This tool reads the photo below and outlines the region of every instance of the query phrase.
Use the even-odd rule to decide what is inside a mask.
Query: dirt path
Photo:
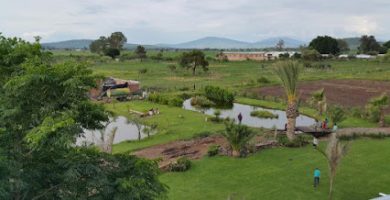
[[[306,101],[310,99],[313,92],[318,90],[324,88],[327,100],[330,104],[335,105],[339,105],[347,107],[364,107],[372,97],[378,96],[385,92],[390,94],[390,82],[384,81],[358,80],[323,80],[319,81],[315,81],[305,82],[299,84],[299,90],[302,99]],[[283,97],[284,93],[283,89],[279,86],[269,86],[271,87],[266,87],[250,89],[249,91],[259,94],[259,95]]]

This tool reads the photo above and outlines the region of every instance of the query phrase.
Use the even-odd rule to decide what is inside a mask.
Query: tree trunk
[[[331,171],[330,175],[329,190],[329,200],[332,200],[333,198],[333,186],[334,182],[335,172],[333,172]]]
[[[196,66],[195,66],[192,68],[193,72],[193,76],[195,76],[196,70]]]
[[[141,132],[142,131],[138,130],[138,141],[142,140],[141,139]]]
[[[291,102],[289,102],[288,105],[286,112],[287,120],[287,129],[286,134],[290,142],[291,141],[295,139],[295,132],[296,118],[298,115],[297,105],[295,101]]]

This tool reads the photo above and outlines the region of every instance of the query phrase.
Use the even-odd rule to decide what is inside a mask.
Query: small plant
[[[232,150],[232,156],[237,157],[241,156],[242,155],[242,151],[248,143],[254,136],[254,133],[247,126],[239,124],[235,124],[235,121],[225,122],[225,130],[226,131],[221,134],[227,139]]]
[[[293,140],[290,141],[287,137],[286,135],[277,135],[277,140],[280,145],[288,147],[302,147],[308,144],[309,142],[309,138],[302,135],[300,135],[296,136]]]
[[[186,157],[180,157],[174,162],[170,164],[169,165],[168,170],[172,172],[182,172],[186,171],[190,169],[192,164],[190,160]]]
[[[255,110],[257,111],[252,111],[250,114],[251,116],[261,118],[268,118],[272,119],[280,117],[276,114],[272,114],[274,113],[264,110]]]
[[[214,113],[216,119],[218,122],[220,118],[219,118],[221,114],[221,111],[219,110],[215,110]]]
[[[337,106],[333,107],[332,106],[329,112],[330,114],[330,118],[334,124],[339,123],[346,119],[345,113],[343,109],[341,107]]]
[[[206,86],[204,90],[205,94],[205,95],[208,99],[212,101],[218,105],[232,105],[234,101],[235,97],[235,95],[231,92],[227,90],[223,89],[219,87],[213,86]]]
[[[196,96],[192,98],[191,99],[191,105],[194,106],[207,108],[215,105],[214,103],[205,97],[203,96]]]
[[[209,157],[212,157],[218,155],[220,146],[218,145],[213,145],[209,146],[207,153]]]
[[[262,76],[261,77],[257,79],[257,82],[261,84],[265,84],[270,83],[269,79],[265,78],[267,77]]]

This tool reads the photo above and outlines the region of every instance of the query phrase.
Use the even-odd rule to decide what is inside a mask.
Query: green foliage
[[[172,172],[182,172],[186,171],[190,169],[192,164],[190,160],[187,157],[183,156],[176,160],[177,161],[169,164],[168,170]]]
[[[114,58],[120,55],[120,51],[125,43],[127,42],[127,38],[120,32],[114,32],[108,37],[102,36],[98,39],[94,41],[90,44],[89,48],[92,53],[97,53],[101,55],[106,55],[112,57],[110,58]]]
[[[363,35],[360,39],[360,43],[359,50],[361,53],[365,53],[367,54],[371,52],[371,53],[376,52],[376,55],[380,50],[380,45],[376,40],[374,36]]]
[[[338,124],[345,120],[346,119],[346,115],[344,110],[339,106],[333,106],[335,107],[330,107],[329,112],[329,116],[332,121],[334,124]]]
[[[297,90],[298,82],[300,71],[300,67],[298,63],[294,61],[280,61],[274,64],[274,69],[275,73],[280,79],[282,83],[282,85],[289,100],[290,100],[290,98],[294,99],[294,101],[297,96]]]
[[[225,123],[225,130],[226,131],[221,134],[228,140],[230,146],[233,151],[233,155],[236,156],[241,156],[241,152],[248,143],[254,136],[255,135],[253,131],[249,129],[250,128],[244,125],[238,124],[237,123],[236,125],[234,121],[230,121]],[[238,155],[234,155],[234,152],[238,153]]]
[[[175,72],[177,68],[176,65],[172,64],[170,64],[167,66],[168,68],[171,72]]]
[[[120,54],[120,50],[115,48],[109,48],[105,50],[104,53],[105,55],[111,57],[113,59],[119,56]]]
[[[321,54],[331,54],[335,55],[339,53],[340,51],[339,45],[338,41],[334,38],[324,35],[326,36],[318,36],[310,42],[309,47],[314,49],[318,51]]]
[[[206,108],[216,105],[214,103],[207,98],[203,96],[196,96],[191,98],[191,105],[194,106]]]
[[[143,46],[139,45],[140,46],[137,46],[134,52],[137,56],[137,59],[138,57],[141,61],[146,58],[147,58],[147,54],[145,48]]]
[[[258,78],[257,81],[257,82],[261,84],[265,84],[270,83],[270,80],[265,77],[266,76],[262,76]]]
[[[74,146],[76,138],[83,134],[83,129],[99,129],[103,127],[103,122],[108,120],[108,114],[101,105],[93,103],[89,100],[86,94],[95,85],[98,78],[88,67],[80,63],[69,62],[58,64],[51,64],[44,54],[36,54],[30,59],[28,55],[34,51],[21,54],[17,51],[30,51],[36,48],[40,51],[38,44],[32,44],[19,40],[14,40],[14,45],[8,48],[9,39],[1,38],[0,49],[6,49],[0,58],[1,67],[17,69],[19,73],[5,74],[0,95],[0,175],[0,199],[122,199],[126,198],[135,199],[154,199],[164,194],[166,190],[164,185],[157,180],[158,170],[156,163],[151,162],[127,155],[113,155],[97,152],[95,148],[79,147]],[[19,62],[18,68],[12,65]],[[23,50],[18,48],[24,46]]]
[[[234,101],[235,95],[231,92],[225,89],[219,87],[213,86],[206,86],[204,90],[205,94],[205,95],[208,99],[212,101],[218,105],[232,105]]]
[[[291,142],[286,135],[278,135],[277,138],[278,143],[283,146],[296,148],[297,147],[302,147],[308,144],[309,138],[307,136],[301,135],[296,136]]]
[[[184,100],[181,98],[177,96],[164,95],[157,93],[151,93],[153,94],[149,94],[148,99],[149,101],[161,104],[173,106],[180,107],[182,107]]]
[[[218,145],[210,145],[208,148],[207,154],[210,158],[211,157],[218,155],[220,146]]]
[[[192,69],[193,73],[194,76],[196,72],[196,70],[198,67],[202,67],[203,71],[208,71],[208,67],[209,63],[208,62],[205,58],[205,54],[202,51],[198,50],[194,50],[190,52],[184,52],[181,57],[180,60],[180,66],[181,66],[188,69]]]
[[[260,118],[268,118],[272,119],[280,117],[276,114],[272,114],[274,113],[264,110],[255,110],[257,111],[253,111],[249,114],[252,116]]]
[[[321,59],[321,55],[320,54],[317,50],[313,49],[305,49],[303,50],[302,51],[302,59],[310,61],[316,61],[320,59]]]

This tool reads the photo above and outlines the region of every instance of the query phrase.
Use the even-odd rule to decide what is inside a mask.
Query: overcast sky
[[[153,44],[158,43],[177,43],[209,36],[217,36],[246,41],[256,41],[270,37],[286,36],[303,40],[310,40],[313,36],[326,34],[336,37],[342,37],[359,36],[363,34],[372,34],[382,40],[390,40],[390,0],[233,0],[0,0],[0,32],[7,36],[17,36],[30,40],[36,35],[42,36],[44,42],[74,39],[94,39],[102,35],[108,35],[112,32],[121,31],[126,35],[129,43]]]

